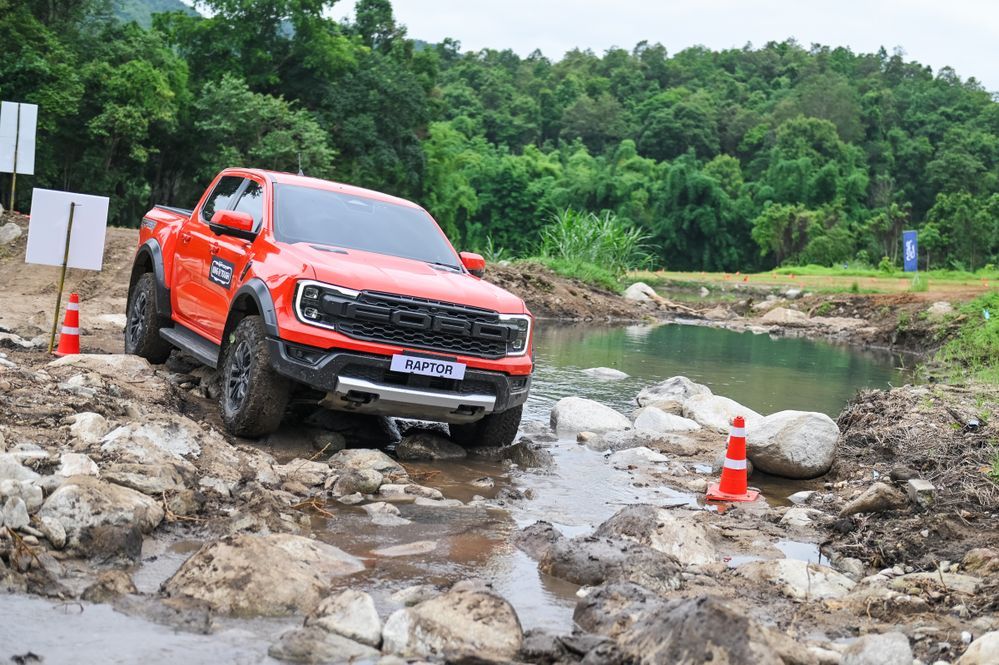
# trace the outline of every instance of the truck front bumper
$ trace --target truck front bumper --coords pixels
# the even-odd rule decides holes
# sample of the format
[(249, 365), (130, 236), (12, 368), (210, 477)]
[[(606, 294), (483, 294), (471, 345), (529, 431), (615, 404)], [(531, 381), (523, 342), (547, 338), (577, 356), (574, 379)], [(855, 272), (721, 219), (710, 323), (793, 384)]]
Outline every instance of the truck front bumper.
[(505, 411), (527, 402), (532, 376), (511, 376), (503, 373), (466, 368), (464, 380), (458, 381), (390, 371), (391, 357), (347, 351), (319, 349), (292, 344), (272, 337), (268, 341), (273, 368), (280, 374), (327, 394), (320, 404), (336, 410), (455, 423), (473, 422), (488, 414)]

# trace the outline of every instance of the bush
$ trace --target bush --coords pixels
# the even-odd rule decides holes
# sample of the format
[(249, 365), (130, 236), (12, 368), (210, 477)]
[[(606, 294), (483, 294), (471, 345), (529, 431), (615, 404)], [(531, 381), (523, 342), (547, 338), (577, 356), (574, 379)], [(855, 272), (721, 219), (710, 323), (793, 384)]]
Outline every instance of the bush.
[(888, 274), (893, 274), (895, 271), (895, 267), (893, 263), (889, 257), (885, 256), (879, 261), (878, 270), (883, 273)]
[(969, 301), (959, 309), (959, 318), (964, 321), (954, 337), (941, 348), (935, 359), (952, 367), (956, 378), (970, 375), (986, 381), (994, 382), (999, 381), (999, 368), (995, 363), (995, 358), (999, 356), (999, 293), (994, 292)]
[(929, 289), (929, 281), (928, 277), (920, 273), (916, 273), (912, 280), (909, 290), (913, 292), (927, 292)]
[(586, 264), (598, 266), (618, 278), (622, 276), (630, 269), (645, 267), (649, 262), (649, 256), (645, 249), (648, 236), (642, 234), (640, 230), (629, 225), (610, 212), (605, 212), (602, 216), (567, 208), (552, 216), (550, 223), (541, 230), (541, 256), (577, 265)]

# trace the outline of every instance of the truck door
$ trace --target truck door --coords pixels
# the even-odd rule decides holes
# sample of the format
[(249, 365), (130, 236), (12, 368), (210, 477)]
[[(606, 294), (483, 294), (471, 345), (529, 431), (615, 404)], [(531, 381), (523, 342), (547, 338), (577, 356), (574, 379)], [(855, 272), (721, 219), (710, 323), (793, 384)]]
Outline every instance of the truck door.
[(196, 210), (180, 230), (174, 261), (174, 273), (171, 292), (173, 312), (178, 321), (205, 336), (219, 341), (224, 320), (220, 323), (213, 323), (214, 313), (213, 300), (217, 297), (213, 289), (215, 285), (210, 279), (210, 272), (218, 237), (208, 228), (208, 222), (216, 210), (230, 208), (236, 200), (246, 180), (241, 176), (223, 176), (216, 184), (200, 210)]

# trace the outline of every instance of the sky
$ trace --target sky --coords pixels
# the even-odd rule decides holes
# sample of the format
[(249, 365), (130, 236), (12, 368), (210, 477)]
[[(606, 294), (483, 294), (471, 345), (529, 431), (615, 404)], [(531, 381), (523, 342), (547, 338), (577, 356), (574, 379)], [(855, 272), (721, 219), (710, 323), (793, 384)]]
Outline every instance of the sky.
[[(538, 48), (553, 61), (575, 47), (601, 53), (612, 46), (630, 49), (643, 40), (662, 43), (671, 54), (695, 44), (717, 49), (743, 46), (748, 42), (756, 46), (793, 37), (806, 47), (814, 43), (848, 47), (859, 53), (901, 47), (907, 58), (931, 66), (935, 72), (946, 65), (954, 68), (963, 80), (975, 76), (989, 91), (999, 91), (999, 0), (602, 0), (503, 0), (499, 3), (470, 0), (393, 0), (396, 19), (407, 27), (409, 36), (435, 43), (448, 36), (461, 42), (463, 51), (485, 48), (511, 49), (523, 56)], [(353, 0), (339, 0), (333, 11), (337, 18), (353, 15)]]

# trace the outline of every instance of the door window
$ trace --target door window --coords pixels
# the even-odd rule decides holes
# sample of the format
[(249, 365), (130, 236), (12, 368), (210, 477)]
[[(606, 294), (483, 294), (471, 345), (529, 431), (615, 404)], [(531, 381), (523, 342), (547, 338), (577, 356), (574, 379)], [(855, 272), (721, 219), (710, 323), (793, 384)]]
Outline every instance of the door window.
[(254, 221), (253, 232), (259, 232), (262, 223), (263, 205), (263, 187), (255, 181), (249, 180), (245, 189), (233, 210), (245, 212), (251, 215)]
[(207, 199), (201, 213), (205, 222), (210, 222), (213, 215), (217, 210), (226, 210), (230, 208), (233, 199), (243, 182), (244, 178), (240, 176), (224, 176), (219, 181)]

